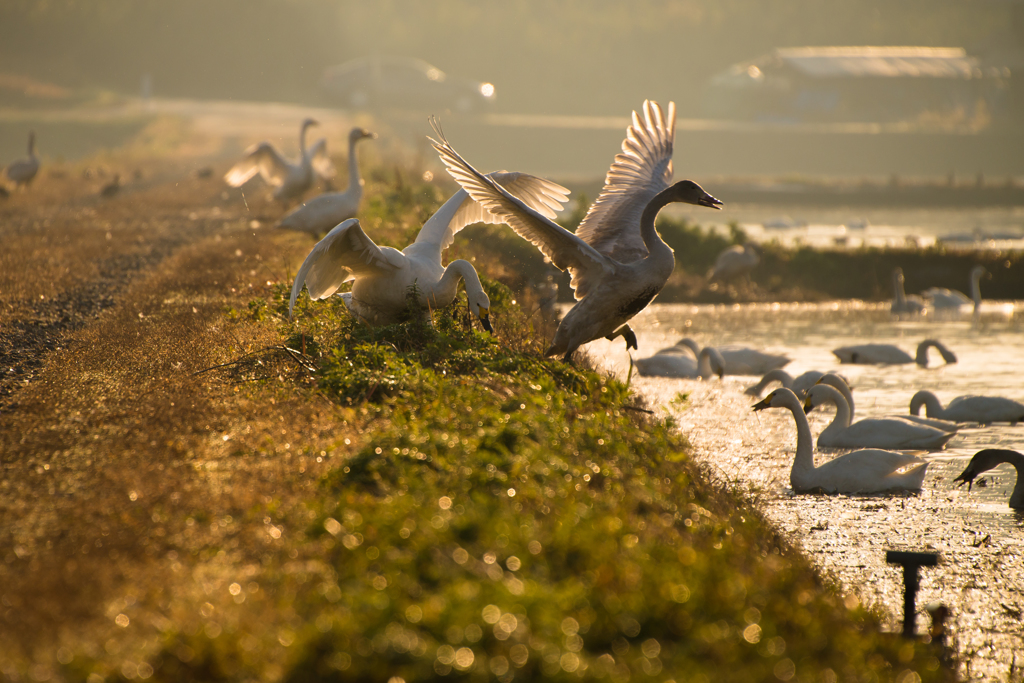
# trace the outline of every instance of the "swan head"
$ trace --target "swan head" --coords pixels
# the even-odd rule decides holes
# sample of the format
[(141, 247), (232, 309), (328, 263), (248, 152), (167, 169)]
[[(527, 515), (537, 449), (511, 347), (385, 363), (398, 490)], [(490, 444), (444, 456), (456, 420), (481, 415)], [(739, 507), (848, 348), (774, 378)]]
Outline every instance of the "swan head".
[(315, 119), (311, 118), (307, 118), (303, 120), (301, 125), (302, 131), (311, 126), (320, 126), (319, 122)]
[(892, 275), (894, 283), (904, 284), (905, 280), (904, 274), (901, 267), (896, 267), (893, 271)]
[(806, 392), (806, 394), (803, 405), (804, 413), (808, 414), (816, 407), (826, 403), (835, 402), (835, 389), (820, 380)]
[(968, 483), (968, 490), (970, 492), (974, 479), (984, 472), (989, 470), (1001, 463), (1007, 460), (1006, 456), (1016, 452), (1002, 449), (985, 449), (978, 452), (974, 455), (966, 468), (959, 476), (954, 479), (961, 487), (964, 483)]
[(992, 279), (992, 274), (983, 266), (979, 265), (972, 268), (970, 275), (971, 279), (979, 279), (983, 277), (987, 279)]
[(355, 127), (350, 131), (349, 138), (350, 142), (354, 142), (363, 139), (375, 139), (378, 137), (376, 133), (370, 131), (364, 128), (359, 127)]
[(790, 407), (791, 404), (799, 405), (799, 401), (791, 390), (785, 388), (781, 388), (773, 391), (762, 400), (752, 406), (753, 411), (757, 412), (768, 408), (779, 407)]
[(473, 313), (480, 321), (483, 328), (490, 334), (494, 334), (492, 326), (489, 320), (489, 314), (490, 304), (489, 299), (485, 293), (481, 291), (474, 296), (470, 296), (470, 308)]
[(716, 209), (720, 209), (723, 203), (703, 190), (697, 183), (689, 180), (683, 180), (672, 186), (672, 197), (674, 201), (703, 206)]

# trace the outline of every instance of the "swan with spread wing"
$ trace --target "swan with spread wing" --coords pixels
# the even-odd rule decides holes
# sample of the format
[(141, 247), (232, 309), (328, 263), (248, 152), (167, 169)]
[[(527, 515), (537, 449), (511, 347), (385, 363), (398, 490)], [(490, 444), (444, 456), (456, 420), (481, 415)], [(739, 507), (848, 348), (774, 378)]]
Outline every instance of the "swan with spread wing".
[(272, 194), (275, 200), (286, 202), (299, 198), (311, 187), (317, 178), (328, 179), (333, 178), (336, 172), (326, 152), (326, 141), (321, 139), (310, 148), (306, 147), (306, 133), (310, 126), (319, 125), (315, 119), (307, 118), (302, 122), (299, 138), (300, 159), (294, 163), (288, 161), (269, 142), (261, 142), (247, 149), (244, 158), (233, 166), (224, 177), (226, 182), (233, 187), (240, 187), (257, 173), (269, 184), (276, 187)]
[(671, 185), (675, 108), (671, 102), (666, 115), (657, 103), (648, 101), (643, 105), (643, 120), (635, 111), (621, 150), (608, 171), (604, 188), (574, 234), (525, 204), (499, 182), (480, 173), (452, 148), (435, 121), (434, 130), (440, 140), (431, 140), (450, 173), (472, 197), (538, 248), (557, 268), (569, 271), (577, 303), (563, 318), (545, 355), (561, 355), (567, 362), (578, 347), (599, 338), (613, 339), (623, 335), (629, 348), (637, 348), (636, 336), (627, 323), (660, 292), (674, 269), (673, 251), (655, 231), (655, 218), (662, 208), (673, 201), (719, 209), (722, 203), (689, 179)]

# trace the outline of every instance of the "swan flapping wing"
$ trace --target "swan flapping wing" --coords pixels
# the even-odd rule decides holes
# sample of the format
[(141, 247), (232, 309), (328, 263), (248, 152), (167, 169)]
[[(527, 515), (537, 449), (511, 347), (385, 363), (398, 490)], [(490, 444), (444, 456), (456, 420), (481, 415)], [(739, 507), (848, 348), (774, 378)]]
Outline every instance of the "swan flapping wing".
[(652, 198), (670, 185), (673, 177), (672, 161), (675, 119), (675, 102), (669, 102), (667, 117), (656, 102), (645, 101), (643, 106), (644, 120), (634, 110), (621, 153), (617, 154), (607, 174), (604, 187), (577, 230), (576, 235), (602, 253), (620, 262), (630, 262), (646, 257), (648, 252), (640, 234), (640, 220), (644, 209)]
[(327, 151), (325, 138), (321, 138), (309, 149), (308, 153), (312, 167), (317, 176), (322, 179), (332, 179), (337, 175), (337, 171)]
[(225, 181), (233, 187), (240, 187), (258, 172), (268, 184), (279, 187), (284, 183), (289, 171), (289, 164), (270, 143), (262, 142), (247, 149), (244, 158), (233, 166), (224, 177)]
[[(550, 219), (554, 218), (568, 200), (569, 190), (551, 181), (524, 173), (512, 172), (494, 172), (486, 175), (498, 183), (514, 196), (519, 198), (530, 208)], [(465, 227), (477, 223), (495, 224), (505, 222), (504, 217), (493, 214), (471, 198), (465, 190), (460, 191), (464, 199), (448, 221), (444, 223), (447, 213), (440, 210), (428, 221), (419, 232), (415, 242), (430, 242), (439, 244), (441, 249), (448, 248), (454, 239), (454, 235)]]
[(314, 246), (297, 273), (290, 298), (289, 311), (290, 316), (295, 303), (304, 285), (308, 288), (311, 299), (319, 300), (334, 294), (341, 285), (359, 275), (376, 275), (395, 271), (404, 265), (405, 257), (396, 250), (382, 250), (363, 232), (357, 219), (348, 219), (334, 228)]
[(572, 278), (570, 285), (575, 291), (576, 300), (582, 299), (603, 277), (613, 266), (609, 259), (581, 239), (510, 193), (493, 179), (483, 175), (469, 164), (450, 146), (436, 122), (431, 122), (440, 141), (429, 138), (452, 176), (484, 209), (499, 217), (521, 236), (535, 245), (559, 270), (568, 270)]

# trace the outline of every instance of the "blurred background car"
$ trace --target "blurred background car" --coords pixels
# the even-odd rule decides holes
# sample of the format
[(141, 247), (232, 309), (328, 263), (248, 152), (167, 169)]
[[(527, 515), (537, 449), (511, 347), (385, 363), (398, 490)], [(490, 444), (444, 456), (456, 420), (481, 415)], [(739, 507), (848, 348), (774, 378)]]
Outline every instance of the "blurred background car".
[(397, 109), (467, 113), (479, 112), (490, 106), (496, 97), (494, 84), (449, 75), (421, 59), (395, 56), (369, 56), (355, 59), (327, 68), (321, 82), (322, 88), (331, 101), (347, 108), (373, 110)]

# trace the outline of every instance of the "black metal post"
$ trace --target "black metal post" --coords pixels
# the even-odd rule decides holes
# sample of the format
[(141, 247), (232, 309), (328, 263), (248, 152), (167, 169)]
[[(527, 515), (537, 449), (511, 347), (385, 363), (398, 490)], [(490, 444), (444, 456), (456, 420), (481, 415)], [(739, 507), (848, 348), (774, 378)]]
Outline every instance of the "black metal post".
[(919, 566), (937, 566), (940, 557), (938, 553), (894, 551), (886, 551), (886, 563), (902, 565), (904, 570), (904, 607), (903, 636), (907, 638), (915, 638), (916, 606), (916, 594), (919, 588)]

